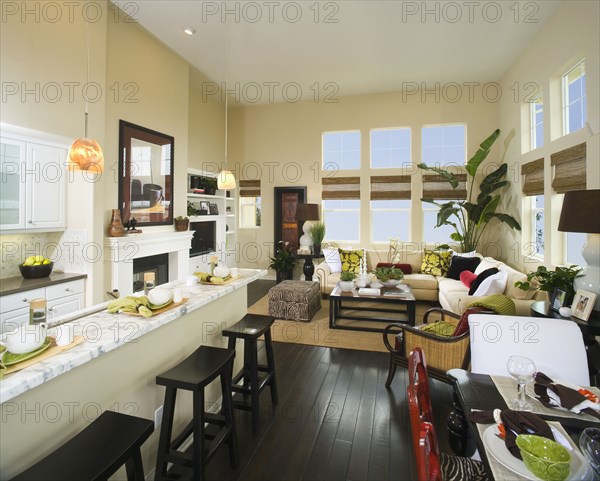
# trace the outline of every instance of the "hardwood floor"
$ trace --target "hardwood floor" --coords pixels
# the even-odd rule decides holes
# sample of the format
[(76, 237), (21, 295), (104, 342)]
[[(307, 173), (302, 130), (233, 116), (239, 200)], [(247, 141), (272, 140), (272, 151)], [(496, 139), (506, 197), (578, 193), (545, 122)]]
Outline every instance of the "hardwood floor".
[(260, 279), (254, 281), (247, 286), (247, 307), (249, 307), (255, 303), (267, 294), (270, 288), (276, 285), (275, 280), (266, 280)]

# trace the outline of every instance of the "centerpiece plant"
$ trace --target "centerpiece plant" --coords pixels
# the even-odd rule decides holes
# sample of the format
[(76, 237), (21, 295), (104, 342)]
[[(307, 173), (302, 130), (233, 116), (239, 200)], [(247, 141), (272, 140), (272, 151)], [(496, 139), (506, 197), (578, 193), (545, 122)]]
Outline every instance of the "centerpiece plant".
[[(466, 200), (453, 200), (445, 202), (437, 202), (431, 198), (421, 198), (423, 202), (432, 203), (439, 207), (436, 228), (447, 224), (455, 230), (449, 237), (459, 243), (463, 252), (475, 251), (487, 226), (494, 218), (505, 224), (512, 229), (521, 230), (520, 225), (516, 219), (508, 214), (497, 212), (502, 196), (498, 193), (492, 194), (500, 189), (504, 188), (511, 182), (506, 177), (509, 166), (504, 162), (495, 170), (483, 178), (479, 186), (479, 193), (475, 194), (474, 188), (476, 175), (480, 166), (489, 154), (494, 143), (500, 135), (500, 130), (496, 129), (487, 139), (482, 142), (474, 156), (469, 159), (466, 166), (466, 171), (468, 175), (468, 192)], [(455, 174), (447, 170), (421, 163), (417, 166), (423, 170), (429, 170), (437, 173), (455, 190), (458, 186), (459, 182)]]
[(275, 282), (279, 283), (284, 280), (292, 279), (293, 275), (293, 271), (297, 261), (293, 256), (291, 245), (287, 242), (279, 241), (275, 256), (270, 258), (271, 262), (268, 266), (276, 272), (277, 281)]
[(527, 281), (518, 281), (514, 283), (516, 287), (523, 290), (537, 289), (549, 293), (550, 301), (552, 302), (557, 289), (566, 292), (564, 305), (569, 305), (575, 296), (574, 280), (581, 275), (582, 267), (576, 265), (572, 265), (568, 267), (559, 266), (554, 270), (550, 270), (543, 266), (539, 266), (536, 271), (527, 274)]

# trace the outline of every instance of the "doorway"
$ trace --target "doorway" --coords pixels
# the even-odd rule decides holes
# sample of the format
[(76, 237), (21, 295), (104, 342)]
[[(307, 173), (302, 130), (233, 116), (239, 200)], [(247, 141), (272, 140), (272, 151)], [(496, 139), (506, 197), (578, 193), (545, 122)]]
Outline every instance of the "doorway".
[(274, 245), (276, 246), (279, 241), (289, 242), (293, 252), (297, 251), (300, 234), (300, 224), (296, 219), (296, 210), (298, 204), (302, 204), (306, 202), (306, 186), (300, 187), (274, 187), (275, 194), (274, 199), (275, 208), (274, 237)]

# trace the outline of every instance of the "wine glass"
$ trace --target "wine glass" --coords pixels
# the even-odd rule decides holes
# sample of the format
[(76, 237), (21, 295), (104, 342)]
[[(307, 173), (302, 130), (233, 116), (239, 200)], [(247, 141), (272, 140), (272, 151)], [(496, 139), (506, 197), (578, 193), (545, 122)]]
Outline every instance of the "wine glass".
[(509, 358), (507, 365), (507, 369), (510, 375), (517, 381), (518, 387), (518, 398), (513, 405), (513, 409), (517, 410), (528, 411), (532, 410), (532, 405), (525, 401), (525, 387), (534, 380), (536, 373), (536, 367), (533, 361), (527, 357), (514, 355)]
[(580, 449), (598, 475), (600, 475), (600, 428), (586, 428), (582, 433), (579, 442)]

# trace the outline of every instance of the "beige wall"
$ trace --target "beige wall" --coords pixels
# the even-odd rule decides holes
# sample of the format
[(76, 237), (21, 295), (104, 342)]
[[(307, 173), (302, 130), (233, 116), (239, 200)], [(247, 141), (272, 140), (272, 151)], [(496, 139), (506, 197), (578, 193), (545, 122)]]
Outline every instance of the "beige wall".
[[(599, 61), (600, 57), (600, 3), (584, 1), (570, 1), (562, 4), (535, 39), (525, 50), (502, 80), (503, 91), (511, 94), (503, 97), (500, 107), (500, 127), (506, 132), (512, 130), (515, 134), (508, 151), (509, 162), (516, 165), (512, 172), (520, 174), (520, 165), (542, 157), (545, 161), (544, 169), (545, 187), (545, 255), (542, 262), (547, 265), (564, 264), (564, 234), (557, 231), (563, 196), (552, 192), (551, 183), (553, 174), (549, 155), (582, 142), (587, 142), (587, 189), (600, 188), (600, 97)], [(588, 126), (562, 137), (560, 77), (572, 66), (585, 57)], [(530, 212), (526, 198), (522, 196), (520, 175), (516, 175), (517, 182), (512, 186), (510, 198), (520, 210), (524, 229), (522, 233), (510, 232), (499, 238), (507, 260), (518, 266), (524, 266), (528, 270), (535, 270), (537, 261), (522, 255), (528, 253), (527, 244), (531, 238), (531, 229), (529, 225)], [(528, 106), (525, 102), (525, 95), (532, 92), (530, 82), (544, 94), (544, 147), (530, 151)], [(517, 100), (513, 94), (517, 85), (520, 96)]]
[[(237, 176), (256, 177), (258, 172), (261, 181), (262, 225), (259, 229), (238, 229), (238, 241), (240, 245), (240, 265), (264, 268), (268, 266), (270, 253), (267, 247), (272, 245), (274, 225), (273, 206), (274, 187), (295, 185), (307, 186), (308, 203), (320, 203), (321, 191), (321, 136), (323, 131), (361, 129), (362, 167), (359, 171), (347, 171), (338, 175), (359, 175), (361, 179), (361, 206), (360, 247), (371, 247), (369, 217), (369, 175), (398, 175), (398, 169), (369, 169), (369, 133), (371, 128), (408, 127), (412, 128), (412, 158), (415, 163), (420, 162), (421, 126), (448, 123), (463, 123), (467, 125), (467, 150), (469, 158), (476, 150), (478, 145), (498, 127), (498, 105), (485, 100), (480, 91), (470, 103), (467, 89), (461, 95), (461, 101), (454, 103), (445, 100), (442, 93), (438, 102), (433, 95), (424, 96), (396, 93), (341, 97), (338, 103), (324, 103), (304, 102), (296, 104), (286, 103), (235, 108), (231, 110), (230, 121), (231, 144), (229, 157), (230, 167), (235, 168)], [(421, 201), (415, 200), (412, 204), (411, 241), (422, 243)], [(261, 250), (262, 256), (258, 263), (252, 263), (243, 255), (248, 243), (256, 243)], [(487, 162), (496, 162), (502, 154), (502, 142), (498, 141)], [(421, 175), (413, 175), (412, 192), (421, 192)], [(421, 198), (419, 193), (412, 198)]]

